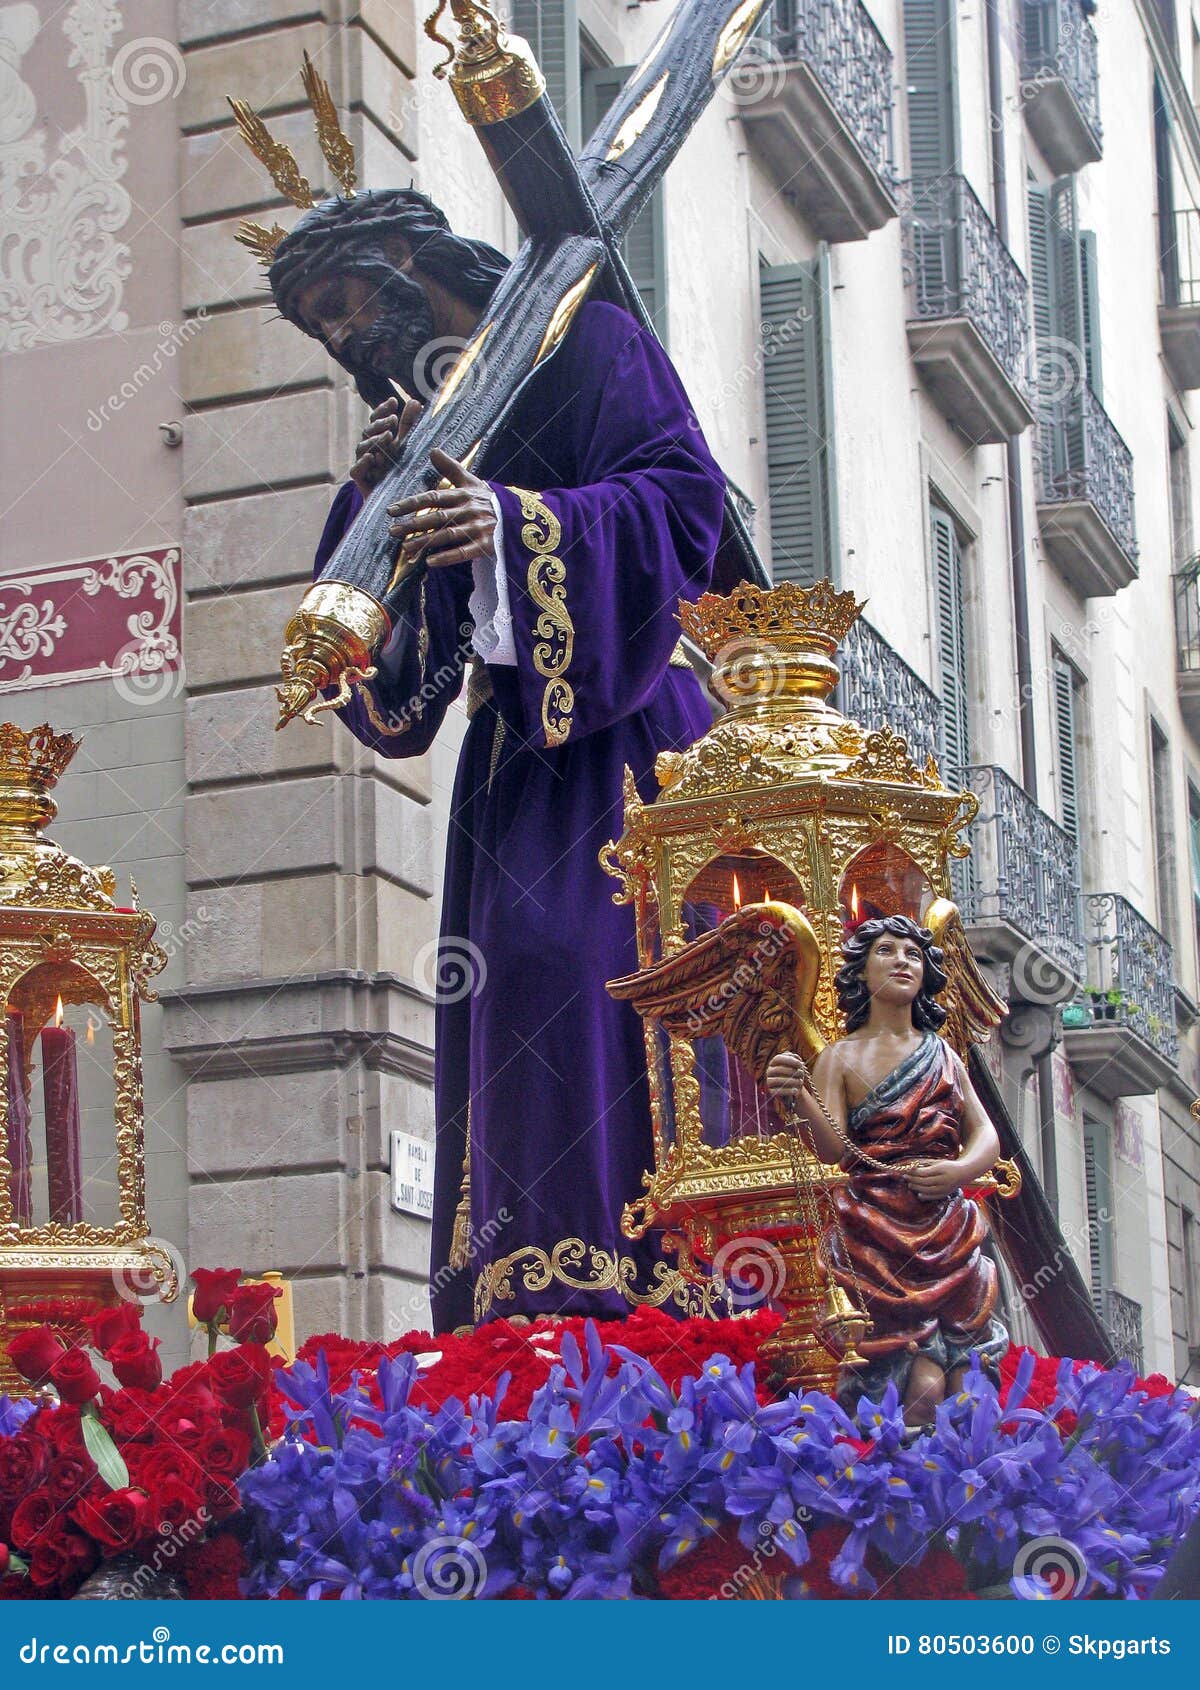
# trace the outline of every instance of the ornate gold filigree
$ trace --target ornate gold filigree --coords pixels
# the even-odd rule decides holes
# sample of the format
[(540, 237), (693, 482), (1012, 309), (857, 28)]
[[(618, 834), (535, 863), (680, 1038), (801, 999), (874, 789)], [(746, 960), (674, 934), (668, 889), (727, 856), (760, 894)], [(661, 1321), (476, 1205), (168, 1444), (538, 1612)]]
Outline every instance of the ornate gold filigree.
[(315, 203), (309, 183), (300, 170), (294, 155), (287, 145), (273, 140), (265, 124), (245, 101), (228, 96), (228, 103), (233, 113), (240, 134), (248, 149), (264, 164), (277, 190), (297, 208), (308, 209)]
[(570, 1290), (617, 1291), (629, 1306), (661, 1306), (669, 1301), (690, 1315), (714, 1318), (722, 1311), (712, 1285), (697, 1285), (664, 1261), (653, 1265), (651, 1285), (638, 1285), (639, 1269), (636, 1260), (575, 1237), (559, 1239), (549, 1251), (529, 1244), (487, 1265), (476, 1278), (474, 1301), (475, 1320), (479, 1323), (495, 1304), (514, 1299), (513, 1275), (520, 1269), (522, 1289), (531, 1293), (543, 1292), (558, 1284)]
[(561, 540), (561, 523), (538, 493), (513, 486), (525, 519), (521, 532), (522, 543), (532, 555), (527, 574), (527, 589), (540, 612), (534, 623), (533, 665), (546, 680), (541, 709), (542, 726), (548, 748), (564, 743), (570, 733), (574, 703), (574, 689), (564, 677), (572, 660), (575, 628), (566, 604), (565, 563), (556, 553)]
[(867, 735), (865, 747), (857, 757), (833, 776), (840, 780), (868, 780), (892, 782), (905, 785), (929, 787), (944, 790), (935, 760), (931, 752), (924, 768), (919, 770), (909, 755), (907, 740), (885, 724), (883, 728)]
[(322, 153), (345, 197), (353, 197), (357, 180), (354, 148), (342, 130), (328, 84), (319, 74), (305, 50), (302, 62), (302, 82), (314, 116), (318, 140)]
[(826, 578), (808, 587), (789, 581), (768, 590), (751, 583), (741, 584), (728, 595), (705, 593), (694, 603), (680, 602), (679, 617), (685, 631), (712, 661), (732, 640), (753, 638), (769, 645), (781, 639), (820, 634), (837, 643), (843, 639), (867, 601), (858, 601), (852, 591), (838, 592)]

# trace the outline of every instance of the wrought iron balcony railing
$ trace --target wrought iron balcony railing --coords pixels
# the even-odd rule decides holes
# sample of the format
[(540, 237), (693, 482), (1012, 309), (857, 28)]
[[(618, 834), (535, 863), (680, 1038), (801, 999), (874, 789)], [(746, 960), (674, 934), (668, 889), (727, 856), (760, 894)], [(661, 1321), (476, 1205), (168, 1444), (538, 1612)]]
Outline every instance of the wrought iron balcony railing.
[(1173, 949), (1169, 941), (1120, 893), (1095, 893), (1086, 897), (1089, 957), (1086, 986), (1076, 1003), (1087, 1009), (1093, 1022), (1107, 1023), (1133, 1030), (1168, 1063), (1177, 1064), (1179, 1051), (1175, 1006)]
[(1200, 210), (1188, 208), (1157, 215), (1160, 288), (1160, 304), (1167, 308), (1200, 306)]
[(906, 739), (912, 760), (922, 767), (931, 753), (940, 760), (943, 714), (940, 699), (904, 661), (873, 626), (859, 616), (840, 648), (838, 662), (840, 673), (837, 697), (841, 712), (871, 730), (879, 730), (885, 723)]
[[(971, 856), (953, 864), (956, 899), (967, 923), (1004, 922), (1044, 952), (1073, 980), (1081, 979), (1085, 962), (1079, 860), (1076, 843), (1003, 768), (974, 764), (962, 772), (961, 781), (979, 795), (980, 811), (970, 830)], [(953, 770), (944, 776), (949, 784)]]
[(906, 261), (912, 284), (912, 315), (921, 321), (962, 317), (971, 322), (999, 364), (1007, 380), (1027, 404), (1031, 403), (1031, 327), (1028, 283), (967, 180), (959, 174), (910, 183), (905, 217)]
[(1021, 41), (1022, 80), (1025, 85), (1058, 79), (1067, 87), (1098, 146), (1102, 137), (1099, 103), (1098, 54), (1097, 37), (1078, 0), (1024, 0)]
[(1192, 558), (1173, 576), (1177, 658), (1177, 670), (1200, 673), (1200, 555)]
[(1135, 528), (1132, 454), (1088, 383), (1079, 381), (1064, 398), (1043, 404), (1039, 412), (1038, 433), (1040, 476), (1040, 502), (1052, 505), (1078, 501), (1089, 502), (1102, 518), (1124, 556), (1132, 565), (1138, 554)]
[(1142, 1306), (1137, 1302), (1112, 1288), (1101, 1294), (1098, 1310), (1112, 1339), (1116, 1359), (1130, 1361), (1139, 1377), (1144, 1373), (1144, 1356), (1142, 1320)]
[(758, 49), (749, 48), (751, 70), (756, 58), (766, 76), (771, 60), (781, 64), (802, 60), (814, 69), (834, 106), (876, 172), (887, 185), (894, 186), (892, 117), (893, 111), (893, 54), (860, 0), (775, 0), (767, 7), (757, 31)]

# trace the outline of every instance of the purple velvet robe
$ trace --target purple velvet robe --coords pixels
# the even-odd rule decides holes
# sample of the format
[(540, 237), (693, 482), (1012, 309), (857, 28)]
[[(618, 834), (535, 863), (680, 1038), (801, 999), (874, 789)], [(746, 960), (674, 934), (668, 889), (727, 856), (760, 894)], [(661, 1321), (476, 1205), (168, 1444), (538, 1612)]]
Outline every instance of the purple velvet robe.
[[(611, 1318), (648, 1299), (677, 1315), (693, 1311), (654, 1275), (663, 1260), (654, 1234), (634, 1244), (619, 1231), (622, 1207), (640, 1193), (653, 1153), (642, 1022), (633, 1009), (610, 998), (604, 982), (637, 967), (633, 916), (596, 860), (601, 846), (622, 833), (622, 773), (628, 763), (645, 800), (656, 795), (655, 755), (693, 743), (712, 723), (703, 688), (691, 671), (667, 663), (680, 634), (676, 605), (706, 590), (722, 519), (725, 480), (708, 450), (680, 382), (662, 347), (620, 308), (589, 301), (554, 357), (534, 375), (478, 470), (499, 497), (517, 666), (488, 665), (494, 698), (475, 709), (465, 734), (452, 798), (441, 932), (445, 956), (470, 948), (476, 988), (446, 992), (436, 1006), (435, 1100), (437, 1133), (431, 1285), (434, 1331), (507, 1315), (559, 1312)], [(415, 756), (428, 748), (461, 684), (471, 649), (471, 564), (429, 569), (421, 609), (394, 628), (370, 687), (380, 731), (358, 696), (338, 713), (361, 741), (386, 756)], [(338, 492), (317, 555), (318, 573), (362, 504), (350, 482)], [(460, 1198), (470, 1103), (469, 1232), (464, 1265), (450, 1266), (452, 1232)]]

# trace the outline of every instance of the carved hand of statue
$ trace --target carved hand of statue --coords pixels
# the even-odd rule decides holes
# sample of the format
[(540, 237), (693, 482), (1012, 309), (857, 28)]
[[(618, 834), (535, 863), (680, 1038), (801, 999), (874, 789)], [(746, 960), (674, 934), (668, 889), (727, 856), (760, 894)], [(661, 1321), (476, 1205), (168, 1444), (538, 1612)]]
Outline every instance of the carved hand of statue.
[(408, 399), (401, 411), (398, 398), (392, 397), (373, 409), (366, 429), (358, 444), (355, 461), (349, 475), (365, 498), (372, 492), (395, 461), (399, 447), (405, 440), (421, 413), (422, 407), (416, 399)]
[(399, 561), (406, 562), (423, 555), (430, 568), (451, 565), (494, 553), (496, 518), (488, 485), (443, 451), (435, 448), (430, 451), (430, 463), (450, 485), (413, 495), (389, 506), (390, 535), (401, 540)]
[(962, 1177), (955, 1160), (934, 1158), (922, 1158), (915, 1163), (905, 1177), (910, 1188), (925, 1201), (936, 1201), (946, 1198), (961, 1188)]
[(782, 1052), (771, 1059), (764, 1075), (766, 1088), (772, 1096), (793, 1099), (797, 1098), (804, 1089), (811, 1086), (811, 1074), (807, 1064), (799, 1055), (793, 1052)]

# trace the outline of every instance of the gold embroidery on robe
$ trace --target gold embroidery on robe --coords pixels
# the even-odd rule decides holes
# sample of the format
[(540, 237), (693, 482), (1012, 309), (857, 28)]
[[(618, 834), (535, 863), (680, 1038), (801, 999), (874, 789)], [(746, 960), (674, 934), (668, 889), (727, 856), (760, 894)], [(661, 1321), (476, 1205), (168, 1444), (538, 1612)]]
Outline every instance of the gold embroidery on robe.
[(677, 1269), (662, 1261), (654, 1265), (651, 1285), (643, 1290), (637, 1285), (638, 1265), (631, 1256), (621, 1256), (575, 1237), (559, 1240), (549, 1252), (530, 1244), (487, 1265), (475, 1279), (474, 1314), (478, 1324), (495, 1304), (514, 1299), (513, 1274), (519, 1269), (524, 1290), (540, 1293), (556, 1282), (571, 1289), (618, 1291), (628, 1304), (659, 1306), (670, 1301), (693, 1317), (720, 1318), (729, 1312), (710, 1281), (697, 1285)]
[(566, 604), (565, 563), (557, 554), (562, 532), (559, 520), (537, 493), (512, 486), (526, 520), (521, 530), (522, 543), (533, 554), (527, 572), (527, 588), (540, 612), (534, 624), (533, 660), (536, 671), (546, 679), (541, 708), (542, 725), (548, 748), (564, 743), (570, 733), (575, 692), (565, 677), (573, 655), (575, 628)]
[(470, 1239), (470, 1168), (471, 1124), (470, 1099), (468, 1102), (465, 1147), (462, 1169), (460, 1199), (454, 1217), (447, 1265), (454, 1269), (461, 1269), (467, 1265)]

